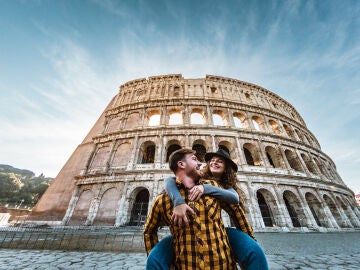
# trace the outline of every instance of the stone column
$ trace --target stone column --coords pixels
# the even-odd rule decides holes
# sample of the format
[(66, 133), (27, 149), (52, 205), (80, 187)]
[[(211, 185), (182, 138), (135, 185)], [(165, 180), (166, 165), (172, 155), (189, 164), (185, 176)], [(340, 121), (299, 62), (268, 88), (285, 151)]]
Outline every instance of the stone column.
[(311, 177), (311, 174), (308, 169), (300, 154), (298, 149), (296, 147), (295, 152), (295, 153), (300, 163), (303, 168), (304, 172), (309, 176)]
[(263, 150), (263, 145), (262, 141), (258, 140), (257, 142), (260, 154), (262, 158), (262, 165), (265, 167), (272, 167), (269, 162), (267, 157)]
[(290, 170), (289, 171), (293, 170), (290, 165), (285, 154), (285, 152), (282, 146), (279, 143), (278, 150), (280, 153), (283, 159), (284, 163), (286, 167), (286, 169)]
[(353, 226), (350, 221), (346, 214), (345, 213), (343, 209), (336, 199), (333, 193), (334, 192), (330, 192), (330, 194), (339, 213), (343, 221), (346, 225), (346, 226), (353, 227)]
[(247, 181), (246, 183), (249, 191), (249, 198), (250, 202), (249, 209), (252, 214), (250, 217), (250, 218), (252, 221), (253, 226), (256, 228), (265, 228), (265, 224), (264, 224), (262, 216), (257, 199), (255, 198), (253, 188), (252, 190), (251, 182)]
[(306, 223), (307, 221), (307, 227), (313, 228), (317, 228), (320, 226), (318, 226), (316, 221), (309, 207), (305, 197), (301, 191), (301, 187), (299, 186), (297, 186), (297, 190), (299, 197), (301, 201), (300, 202), (303, 210), (304, 210), (306, 218), (307, 218)]
[(216, 152), (217, 150), (216, 144), (215, 137), (214, 135), (211, 135), (212, 140), (212, 144), (213, 152)]
[(73, 213), (76, 205), (80, 196), (80, 187), (77, 185), (76, 185), (71, 198), (66, 212), (65, 215), (62, 220), (61, 225), (63, 226), (67, 225), (70, 220)]
[(160, 125), (162, 126), (166, 126), (167, 125), (166, 121), (167, 109), (164, 105), (161, 109)]
[(280, 220), (282, 224), (279, 226), (283, 227), (287, 227), (292, 228), (293, 226), (290, 215), (289, 214), (286, 206), (281, 193), (280, 194), (280, 190), (276, 184), (274, 187), (275, 194), (277, 198), (278, 204), (279, 204), (278, 207), (280, 211)]
[(127, 170), (131, 170), (133, 169), (135, 165), (134, 162), (136, 162), (136, 159), (135, 159), (138, 148), (139, 148), (138, 143), (139, 140), (138, 135), (135, 135), (135, 137), (133, 141), (133, 150), (132, 148), (131, 158), (127, 166)]
[(322, 205), (325, 214), (328, 219), (328, 220), (333, 228), (339, 228), (339, 226), (336, 221), (327, 204), (324, 200), (320, 193), (318, 189), (315, 189), (315, 190), (318, 195), (318, 196), (320, 199), (321, 207)]
[(207, 122), (209, 126), (213, 126), (213, 122), (212, 115), (209, 105), (206, 106), (207, 114)]
[(189, 126), (190, 124), (190, 118), (189, 109), (187, 105), (184, 105), (184, 110), (182, 111), (184, 111), (183, 115), (184, 123), (185, 126)]
[(239, 138), (238, 137), (234, 138), (236, 139), (237, 146), (239, 154), (239, 162), (241, 166), (244, 165), (248, 164), (246, 162), (246, 160), (244, 155), (244, 151), (243, 153)]
[(125, 225), (128, 220), (128, 204), (126, 199), (126, 195), (128, 188), (128, 181), (125, 181), (125, 184), (122, 190), (122, 193), (120, 198), (119, 205), (116, 218), (115, 225), (116, 226), (118, 226)]

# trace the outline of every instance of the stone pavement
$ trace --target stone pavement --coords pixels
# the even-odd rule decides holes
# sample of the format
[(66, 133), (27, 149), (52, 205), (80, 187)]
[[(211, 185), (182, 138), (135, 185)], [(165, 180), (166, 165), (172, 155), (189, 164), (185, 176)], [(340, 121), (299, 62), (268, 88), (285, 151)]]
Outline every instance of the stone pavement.
[[(259, 242), (263, 247), (267, 256), (271, 270), (290, 269), (356, 269), (360, 269), (360, 232), (352, 233), (309, 233), (305, 234), (297, 233), (256, 233)], [(136, 270), (144, 269), (146, 257), (145, 253), (122, 253), (100, 252), (73, 252), (46, 250), (18, 250), (2, 249), (0, 252), (0, 269), (29, 269), (113, 269)]]

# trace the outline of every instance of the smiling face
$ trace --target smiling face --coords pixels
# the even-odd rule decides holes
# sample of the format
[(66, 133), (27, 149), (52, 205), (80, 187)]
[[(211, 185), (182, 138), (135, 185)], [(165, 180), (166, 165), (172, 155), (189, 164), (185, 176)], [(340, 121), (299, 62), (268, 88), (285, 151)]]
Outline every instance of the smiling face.
[(196, 180), (200, 178), (200, 168), (202, 164), (197, 158), (194, 154), (188, 154), (187, 153), (181, 162), (184, 162), (185, 166), (185, 171), (186, 175)]
[(209, 168), (212, 174), (215, 178), (220, 178), (225, 171), (226, 167), (226, 165), (225, 160), (220, 157), (216, 156), (213, 156), (209, 162)]

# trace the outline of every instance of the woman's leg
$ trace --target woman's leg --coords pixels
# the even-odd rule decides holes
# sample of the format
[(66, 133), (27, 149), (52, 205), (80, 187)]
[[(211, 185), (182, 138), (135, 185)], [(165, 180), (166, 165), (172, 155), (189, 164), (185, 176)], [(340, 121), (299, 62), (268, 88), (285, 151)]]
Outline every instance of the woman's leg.
[(173, 236), (169, 235), (156, 244), (149, 253), (146, 264), (146, 270), (169, 270), (172, 262), (173, 262), (175, 257), (173, 244), (172, 237)]
[(251, 270), (267, 270), (268, 268), (266, 257), (262, 249), (256, 241), (247, 234), (238, 229), (232, 228), (226, 228), (231, 248), (237, 261), (239, 262), (244, 269)]

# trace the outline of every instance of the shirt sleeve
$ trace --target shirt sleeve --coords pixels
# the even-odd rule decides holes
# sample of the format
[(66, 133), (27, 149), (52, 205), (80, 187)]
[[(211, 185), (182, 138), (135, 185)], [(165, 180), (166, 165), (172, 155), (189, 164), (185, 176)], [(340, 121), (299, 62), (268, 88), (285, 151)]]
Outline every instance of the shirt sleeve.
[(220, 201), (221, 207), (221, 208), (225, 210), (227, 212), (234, 223), (236, 228), (239, 229), (245, 233), (246, 233), (255, 240), (256, 240), (255, 236), (254, 235), (253, 229), (248, 220), (242, 207), (238, 204), (229, 204), (221, 202)]
[(169, 196), (175, 207), (176, 206), (187, 203), (186, 202), (182, 197), (177, 187), (175, 177), (169, 177), (164, 180), (165, 191)]
[(239, 202), (239, 196), (237, 192), (233, 188), (225, 189), (211, 185), (207, 184), (203, 184), (204, 188), (204, 195), (208, 195), (213, 197), (219, 200), (229, 204), (238, 204)]
[(150, 209), (150, 212), (147, 218), (146, 222), (144, 226), (144, 241), (145, 247), (147, 254), (148, 255), (153, 247), (157, 244), (158, 240), (158, 234), (157, 234), (161, 219), (162, 215), (161, 206), (162, 197), (158, 196), (153, 203)]

